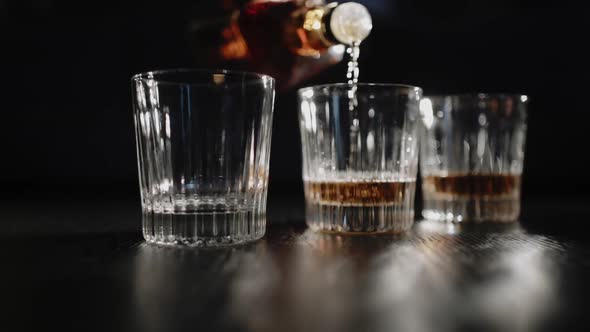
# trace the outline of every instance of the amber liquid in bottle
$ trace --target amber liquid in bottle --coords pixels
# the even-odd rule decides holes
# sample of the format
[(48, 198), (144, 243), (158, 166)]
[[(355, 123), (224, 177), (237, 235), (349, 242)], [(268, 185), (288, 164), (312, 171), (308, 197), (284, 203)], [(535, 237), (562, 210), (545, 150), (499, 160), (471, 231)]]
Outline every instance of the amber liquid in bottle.
[(270, 2), (257, 2), (246, 5), (242, 10), (238, 19), (233, 22), (234, 29), (238, 28), (247, 48), (246, 56), (248, 64), (257, 71), (268, 74), (278, 79), (279, 87), (294, 85), (304, 77), (313, 75), (327, 66), (340, 61), (342, 57), (331, 57), (327, 55), (322, 59), (320, 58), (330, 46), (338, 44), (337, 40), (326, 40), (319, 31), (305, 25), (321, 24), (322, 8), (309, 8), (301, 5), (301, 1), (294, 1)]
[(307, 7), (304, 1), (294, 0), (291, 1), (267, 1), (247, 3), (224, 20), (207, 24), (198, 24), (193, 34), (195, 54), (199, 65), (254, 71), (270, 75), (277, 79), (278, 88), (283, 89), (291, 86), (342, 60), (343, 53), (327, 52), (330, 46), (340, 43), (329, 34), (324, 32), (327, 28), (325, 22), (329, 6)]

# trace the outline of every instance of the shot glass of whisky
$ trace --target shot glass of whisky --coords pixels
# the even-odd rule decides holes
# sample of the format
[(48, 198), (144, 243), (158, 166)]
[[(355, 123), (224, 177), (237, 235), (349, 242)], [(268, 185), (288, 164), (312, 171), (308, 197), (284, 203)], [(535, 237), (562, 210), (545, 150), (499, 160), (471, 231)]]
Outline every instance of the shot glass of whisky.
[(333, 84), (303, 88), (298, 91), (300, 110), (299, 114), (303, 159), (303, 176), (306, 204), (306, 222), (312, 230), (343, 233), (366, 233), (401, 232), (411, 227), (414, 220), (414, 200), (418, 161), (419, 104), (422, 92), (419, 87), (389, 84)]
[(517, 220), (520, 213), (521, 175), (523, 170), (527, 109), (527, 95), (491, 94), (465, 95), (429, 96), (420, 101), (420, 111), (423, 125), (420, 142), (420, 168), (422, 183), (423, 205), (422, 215), (427, 219), (456, 222), (511, 222)]

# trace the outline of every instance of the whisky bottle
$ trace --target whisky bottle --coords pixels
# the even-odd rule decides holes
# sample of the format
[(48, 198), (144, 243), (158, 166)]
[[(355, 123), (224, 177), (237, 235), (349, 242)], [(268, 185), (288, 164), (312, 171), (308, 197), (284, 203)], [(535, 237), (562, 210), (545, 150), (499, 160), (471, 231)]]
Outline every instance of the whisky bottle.
[(368, 36), (372, 28), (372, 21), (368, 10), (362, 5), (354, 2), (326, 4), (322, 1), (287, 0), (289, 1), (250, 1), (221, 18), (196, 21), (192, 27), (192, 41), (198, 65), (205, 66), (212, 66), (261, 72), (277, 78), (279, 88), (288, 88), (317, 73), (323, 69), (342, 60), (346, 45), (358, 44)]

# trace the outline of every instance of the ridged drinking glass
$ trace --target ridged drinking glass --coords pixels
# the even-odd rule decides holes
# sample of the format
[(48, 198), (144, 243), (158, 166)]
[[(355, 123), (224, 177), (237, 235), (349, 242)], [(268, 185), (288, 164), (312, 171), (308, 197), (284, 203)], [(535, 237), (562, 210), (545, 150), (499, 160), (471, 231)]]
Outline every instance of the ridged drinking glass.
[(146, 242), (169, 245), (212, 246), (241, 243), (261, 238), (265, 232), (265, 218), (275, 81), (270, 77), (253, 73), (225, 71), (187, 70), (150, 71), (132, 77), (133, 100), (141, 198), (143, 213), (143, 234)]
[(418, 137), (420, 88), (409, 86), (389, 84), (332, 84), (299, 89), (299, 114), (303, 156), (303, 176), (306, 205), (306, 221), (311, 229), (330, 232), (353, 233), (400, 232), (412, 227), (414, 216), (414, 199), (418, 157)]
[(498, 94), (474, 94), (467, 95), (427, 96), (421, 102), (420, 108), (424, 125), (421, 137), (421, 146), (420, 167), (422, 183), (423, 203), (422, 215), (428, 219), (457, 222), (481, 222), (485, 221), (504, 222), (516, 221), (520, 215), (521, 177), (523, 170), (528, 97), (524, 95)]

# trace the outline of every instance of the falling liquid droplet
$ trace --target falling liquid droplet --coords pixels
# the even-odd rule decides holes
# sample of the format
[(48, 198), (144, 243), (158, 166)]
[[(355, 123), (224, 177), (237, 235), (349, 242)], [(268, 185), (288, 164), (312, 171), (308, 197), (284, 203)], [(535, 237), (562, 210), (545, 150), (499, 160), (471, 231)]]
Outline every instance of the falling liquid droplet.
[(359, 73), (358, 63), (358, 59), (360, 55), (360, 42), (356, 41), (347, 50), (347, 52), (350, 56), (350, 60), (348, 63), (348, 70), (347, 72), (348, 84), (354, 84), (358, 83)]

